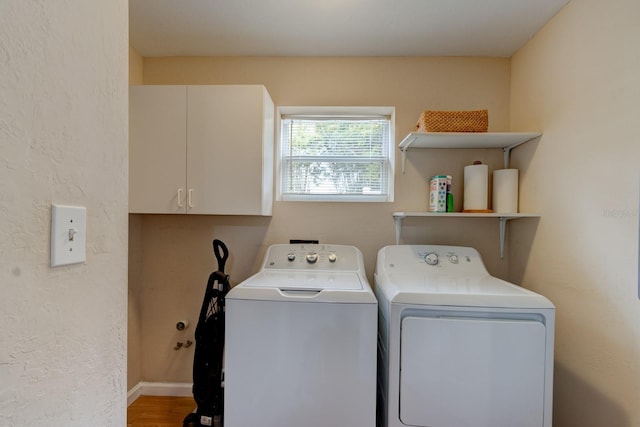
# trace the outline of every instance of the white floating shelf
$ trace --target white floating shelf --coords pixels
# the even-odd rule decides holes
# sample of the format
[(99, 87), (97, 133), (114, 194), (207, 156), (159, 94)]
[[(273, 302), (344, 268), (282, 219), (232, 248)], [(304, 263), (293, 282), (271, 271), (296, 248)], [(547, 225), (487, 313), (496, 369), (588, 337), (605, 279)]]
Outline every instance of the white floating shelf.
[(475, 213), (453, 212), (442, 213), (430, 212), (394, 212), (393, 216), (395, 224), (396, 238), (396, 244), (400, 243), (402, 232), (402, 219), (410, 217), (453, 218), (496, 218), (499, 220), (500, 242), (500, 257), (504, 258), (504, 245), (506, 234), (506, 222), (513, 219), (526, 218), (539, 218), (540, 214), (526, 213)]
[(497, 218), (512, 219), (532, 217), (540, 217), (540, 214), (522, 213), (477, 213), (455, 212), (394, 212), (393, 215), (394, 219), (410, 217), (439, 217), (462, 218)]
[(405, 172), (406, 156), (406, 150), (420, 148), (459, 149), (488, 148), (499, 148), (504, 150), (504, 156), (505, 168), (508, 167), (509, 154), (512, 149), (524, 143), (541, 136), (541, 133), (499, 132), (412, 132), (407, 135), (398, 146), (402, 152), (402, 171)]

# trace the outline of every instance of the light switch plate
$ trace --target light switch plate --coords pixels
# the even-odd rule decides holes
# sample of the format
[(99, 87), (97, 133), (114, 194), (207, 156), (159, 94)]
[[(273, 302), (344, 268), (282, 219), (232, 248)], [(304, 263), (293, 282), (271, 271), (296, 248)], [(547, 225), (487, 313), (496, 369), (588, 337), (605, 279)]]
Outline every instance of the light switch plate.
[(86, 261), (86, 207), (56, 205), (52, 205), (51, 230), (51, 266), (53, 267), (71, 264), (82, 263)]

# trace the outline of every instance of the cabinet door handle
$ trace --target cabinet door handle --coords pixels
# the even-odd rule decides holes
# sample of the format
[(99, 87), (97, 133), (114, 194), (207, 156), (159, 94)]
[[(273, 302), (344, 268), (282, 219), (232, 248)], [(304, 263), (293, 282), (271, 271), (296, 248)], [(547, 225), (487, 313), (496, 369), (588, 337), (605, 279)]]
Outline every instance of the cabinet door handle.
[(189, 208), (193, 208), (192, 199), (193, 189), (189, 189), (188, 192), (188, 206)]
[(178, 188), (177, 199), (177, 204), (179, 208), (185, 207), (184, 206), (182, 202), (182, 195), (183, 191), (182, 188)]

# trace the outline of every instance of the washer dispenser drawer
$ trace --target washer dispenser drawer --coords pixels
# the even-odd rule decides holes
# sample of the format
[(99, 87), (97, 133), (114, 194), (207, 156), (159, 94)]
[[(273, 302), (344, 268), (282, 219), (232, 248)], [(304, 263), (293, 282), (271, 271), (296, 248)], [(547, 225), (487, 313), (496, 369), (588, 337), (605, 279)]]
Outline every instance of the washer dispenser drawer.
[(531, 320), (512, 320), (454, 317), (407, 317), (402, 320), (400, 392), (400, 419), (405, 425), (437, 427), (539, 427), (543, 425), (543, 412), (545, 369), (545, 324)]

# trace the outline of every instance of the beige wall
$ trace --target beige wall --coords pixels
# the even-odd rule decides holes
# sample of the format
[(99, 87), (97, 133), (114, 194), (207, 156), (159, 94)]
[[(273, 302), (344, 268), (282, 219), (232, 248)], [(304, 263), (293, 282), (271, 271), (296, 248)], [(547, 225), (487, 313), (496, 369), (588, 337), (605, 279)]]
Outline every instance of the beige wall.
[[(265, 249), (271, 244), (288, 242), (292, 238), (314, 238), (326, 243), (355, 245), (363, 251), (368, 275), (372, 279), (378, 249), (395, 242), (393, 211), (427, 210), (427, 179), (432, 175), (445, 173), (453, 175), (456, 206), (461, 209), (461, 186), (463, 166), (479, 159), (493, 168), (502, 168), (502, 152), (493, 150), (449, 151), (416, 150), (409, 155), (406, 175), (400, 173), (400, 154), (396, 151), (395, 203), (310, 203), (274, 202), (273, 217), (245, 217), (140, 215), (141, 233), (141, 265), (141, 279), (142, 380), (148, 381), (190, 382), (194, 348), (173, 351), (176, 341), (192, 338), (208, 275), (216, 266), (211, 247), (212, 238), (219, 238), (226, 242), (232, 253), (227, 270), (235, 285), (257, 270)], [(396, 144), (412, 130), (421, 111), (425, 109), (489, 109), (490, 131), (507, 131), (509, 123), (510, 60), (493, 58), (144, 58), (144, 84), (265, 84), (276, 105), (379, 105), (396, 107)], [(406, 219), (403, 234), (405, 243), (437, 243), (476, 246), (493, 274), (506, 278), (508, 258), (499, 259), (498, 224), (495, 220)], [(192, 327), (182, 334), (173, 327), (182, 318), (191, 320)]]
[(129, 84), (134, 85), (138, 85), (143, 84), (143, 72), (144, 58), (133, 48), (129, 46)]
[[(126, 425), (126, 359), (127, 213), (128, 196), (127, 79), (128, 14), (126, 1), (90, 2), (75, 0), (60, 2), (26, 2), (22, 0), (2, 0), (0, 11), (0, 317), (2, 324), (0, 335), (0, 426), (82, 426), (95, 425), (120, 427)], [(50, 220), (52, 203), (86, 206), (87, 210), (87, 263), (50, 268)]]
[[(640, 39), (640, 3), (635, 0), (574, 0), (512, 59), (511, 119), (514, 130), (540, 129), (545, 132), (541, 140), (520, 150), (514, 159), (522, 171), (521, 205), (543, 214), (538, 227), (523, 223), (511, 224), (511, 278), (548, 296), (557, 305), (556, 369), (554, 411), (554, 426), (598, 427), (603, 426), (640, 426), (640, 302), (637, 297), (638, 251), (638, 184), (640, 157), (640, 50), (636, 44)], [(529, 236), (529, 241), (517, 240)]]

